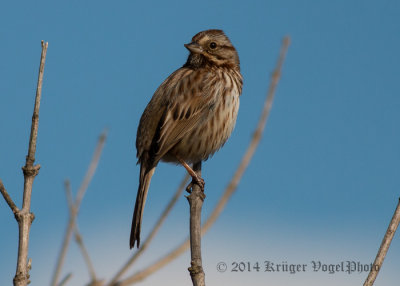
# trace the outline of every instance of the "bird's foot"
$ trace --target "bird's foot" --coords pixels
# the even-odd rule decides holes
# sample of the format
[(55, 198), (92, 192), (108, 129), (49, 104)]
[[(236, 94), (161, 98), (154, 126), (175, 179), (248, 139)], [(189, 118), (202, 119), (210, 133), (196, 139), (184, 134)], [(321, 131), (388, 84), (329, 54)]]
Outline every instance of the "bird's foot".
[(193, 185), (195, 184), (199, 186), (202, 192), (204, 192), (204, 189), (205, 183), (204, 179), (196, 175), (192, 177), (192, 180), (186, 188), (186, 191), (189, 193), (193, 192), (192, 191)]
[[(197, 184), (200, 188), (203, 193), (204, 191), (205, 181), (197, 174), (196, 173), (184, 160), (177, 156), (175, 156), (177, 159), (187, 171), (192, 178), (192, 180), (190, 184), (186, 187), (186, 191), (189, 193), (191, 193), (192, 189), (194, 184)], [(200, 164), (200, 171), (201, 169), (201, 162), (197, 163)]]

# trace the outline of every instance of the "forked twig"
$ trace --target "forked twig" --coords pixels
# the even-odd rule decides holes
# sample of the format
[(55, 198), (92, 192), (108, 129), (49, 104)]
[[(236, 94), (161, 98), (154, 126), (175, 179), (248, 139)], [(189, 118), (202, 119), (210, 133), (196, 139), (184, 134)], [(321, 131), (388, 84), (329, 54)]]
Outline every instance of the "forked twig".
[(79, 189), (74, 203), (73, 204), (73, 211), (75, 212), (70, 215), (63, 241), (62, 247), (58, 258), (55, 270), (53, 274), (51, 285), (56, 286), (58, 283), (59, 277), (65, 258), (73, 231), (74, 231), (76, 218), (78, 214), (81, 202), (91, 180), (95, 172), (98, 165), (105, 142), (107, 135), (107, 131), (103, 131), (99, 138), (93, 157), (83, 181)]
[[(78, 245), (88, 268), (88, 271), (90, 275), (91, 279), (91, 283), (97, 282), (98, 281), (96, 275), (94, 267), (89, 255), (89, 254), (83, 242), (83, 239), (79, 231), (78, 226), (76, 221), (75, 220), (74, 231), (75, 235), (75, 239)], [(74, 216), (76, 212), (76, 209), (73, 200), (72, 193), (69, 180), (65, 180), (65, 188), (67, 200), (68, 205), (70, 213), (70, 216)]]
[[(261, 136), (264, 130), (271, 108), (276, 88), (280, 78), (283, 63), (290, 43), (290, 37), (285, 37), (280, 51), (280, 55), (275, 69), (272, 75), (271, 81), (262, 113), (255, 131), (249, 146), (240, 163), (239, 166), (221, 198), (210, 216), (202, 227), (202, 234), (204, 234), (214, 223), (224, 208), (227, 202), (234, 192), (258, 145), (261, 139)], [(141, 271), (140, 271), (116, 284), (119, 286), (131, 285), (144, 279), (172, 261), (184, 252), (189, 248), (189, 240), (185, 240), (183, 243), (153, 264)]]
[(387, 253), (390, 246), (391, 242), (398, 227), (400, 220), (400, 198), (399, 201), (390, 223), (384, 237), (372, 267), (368, 276), (363, 286), (372, 286), (382, 266), (385, 257)]
[(29, 237), (31, 224), (34, 219), (34, 214), (30, 211), (33, 182), (40, 169), (40, 165), (34, 165), (37, 140), (39, 118), (39, 114), (44, 68), (48, 45), (49, 44), (42, 41), (41, 44), (42, 48), (36, 94), (30, 134), (28, 153), (26, 157), (26, 164), (22, 168), (24, 176), (24, 185), (22, 209), (18, 209), (7, 192), (1, 181), (0, 182), (0, 191), (13, 212), (18, 223), (19, 231), (19, 240), (17, 266), (16, 273), (13, 280), (14, 286), (24, 286), (30, 283), (29, 278), (29, 271), (31, 267), (31, 261), (28, 257)]

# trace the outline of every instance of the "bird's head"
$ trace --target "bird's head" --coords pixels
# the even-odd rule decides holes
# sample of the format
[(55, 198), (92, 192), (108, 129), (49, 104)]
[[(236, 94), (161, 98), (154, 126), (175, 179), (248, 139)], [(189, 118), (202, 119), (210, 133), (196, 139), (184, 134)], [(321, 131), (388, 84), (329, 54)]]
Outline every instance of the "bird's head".
[(238, 67), (240, 63), (238, 55), (236, 50), (232, 44), (229, 39), (222, 30), (208, 30), (197, 33), (192, 39), (192, 42), (184, 45), (190, 52), (186, 65), (194, 67), (200, 67), (207, 64), (215, 65), (219, 66)]

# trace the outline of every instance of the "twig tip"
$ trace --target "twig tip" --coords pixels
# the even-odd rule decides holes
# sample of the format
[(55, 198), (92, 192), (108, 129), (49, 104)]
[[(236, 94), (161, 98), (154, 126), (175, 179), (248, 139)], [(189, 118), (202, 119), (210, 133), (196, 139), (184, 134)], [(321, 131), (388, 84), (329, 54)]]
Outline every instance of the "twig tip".
[(289, 46), (291, 43), (291, 37), (288, 35), (286, 35), (283, 40), (285, 45), (285, 46)]
[(43, 40), (41, 40), (41, 46), (42, 48), (46, 48), (46, 50), (48, 46), (48, 42), (46, 42)]
[(102, 132), (99, 138), (100, 141), (105, 141), (105, 140), (107, 137), (109, 130), (109, 128), (107, 127), (105, 127)]

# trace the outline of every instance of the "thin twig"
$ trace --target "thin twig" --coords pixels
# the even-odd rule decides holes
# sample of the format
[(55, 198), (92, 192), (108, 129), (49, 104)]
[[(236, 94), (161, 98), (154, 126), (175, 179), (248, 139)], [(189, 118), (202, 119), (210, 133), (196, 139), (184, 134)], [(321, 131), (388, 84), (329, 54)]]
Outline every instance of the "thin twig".
[(67, 274), (63, 279), (62, 279), (58, 285), (59, 286), (65, 286), (70, 279), (71, 277), (72, 279), (72, 273)]
[(82, 183), (78, 191), (77, 196), (75, 201), (75, 205), (78, 209), (79, 208), (84, 195), (88, 187), (97, 168), (101, 155), (104, 146), (108, 131), (105, 129), (100, 136), (94, 153), (93, 158), (89, 166), (88, 170)]
[(64, 183), (65, 195), (66, 195), (67, 203), (70, 214), (70, 216), (73, 214), (75, 214), (75, 209), (72, 192), (71, 188), (70, 181), (69, 179), (66, 179)]
[(75, 230), (74, 228), (75, 235), (75, 239), (80, 249), (84, 259), (88, 268), (89, 273), (91, 278), (91, 284), (100, 282), (97, 278), (93, 264), (91, 260), (88, 252), (83, 242), (83, 239), (80, 233), (77, 225), (75, 223)]
[[(187, 198), (190, 206), (190, 237), (191, 259), (191, 265), (188, 269), (191, 277), (193, 286), (205, 286), (205, 274), (202, 266), (201, 243), (201, 213), (203, 202), (205, 198), (205, 195), (198, 184), (193, 184), (193, 186), (190, 194)], [(201, 161), (193, 165), (193, 170), (200, 179), (201, 177)]]
[(184, 189), (190, 178), (188, 174), (186, 174), (170, 201), (160, 216), (158, 220), (151, 231), (149, 235), (141, 246), (123, 266), (107, 285), (110, 286), (114, 286), (121, 277), (134, 263), (148, 247), (160, 228), (163, 223), (167, 217), (181, 195)]
[[(221, 198), (212, 213), (202, 227), (202, 235), (212, 226), (224, 208), (227, 202), (234, 192), (258, 145), (261, 139), (261, 136), (264, 130), (271, 108), (276, 88), (280, 78), (283, 63), (290, 43), (290, 37), (285, 37), (280, 51), (280, 55), (275, 69), (272, 75), (270, 86), (267, 93), (267, 96), (261, 116), (249, 146), (244, 155), (235, 173)], [(189, 240), (185, 240), (182, 244), (163, 257), (159, 259), (153, 264), (146, 268), (123, 280), (116, 285), (120, 286), (132, 285), (144, 279), (160, 269), (178, 257), (189, 248)]]
[[(98, 281), (96, 275), (94, 267), (89, 255), (89, 254), (83, 242), (83, 239), (79, 231), (79, 229), (76, 220), (74, 226), (75, 239), (78, 245), (88, 268), (88, 271), (91, 278), (91, 283), (96, 282)], [(67, 200), (68, 205), (70, 213), (70, 216), (75, 216), (76, 210), (73, 200), (72, 193), (69, 180), (65, 180), (65, 188)]]
[(11, 209), (15, 216), (19, 211), (18, 207), (15, 204), (12, 199), (9, 195), (4, 186), (1, 179), (0, 180), (0, 191), (2, 194), (5, 200)]
[(32, 118), (32, 122), (31, 129), (29, 144), (28, 153), (26, 160), (26, 165), (33, 166), (34, 160), (35, 162), (35, 157), (37, 138), (39, 118), (39, 114), (41, 95), (43, 79), (45, 61), (47, 52), (48, 44), (47, 42), (41, 41), (42, 48), (41, 61), (40, 63), (38, 79), (35, 102), (34, 110)]
[(0, 190), (4, 198), (14, 214), (18, 223), (19, 235), (18, 256), (16, 273), (13, 280), (14, 286), (25, 286), (29, 284), (29, 271), (31, 268), (31, 259), (28, 260), (29, 237), (31, 225), (34, 219), (34, 214), (30, 211), (33, 182), (40, 168), (40, 165), (34, 165), (36, 148), (39, 118), (39, 113), (43, 78), (44, 68), (48, 44), (43, 41), (41, 43), (42, 48), (35, 101), (34, 109), (32, 119), (31, 128), (28, 151), (25, 164), (22, 168), (24, 176), (24, 186), (22, 208), (20, 211), (7, 192), (0, 179)]
[(72, 232), (74, 227), (74, 222), (75, 218), (70, 217), (67, 225), (67, 229), (65, 233), (61, 250), (57, 261), (57, 265), (54, 272), (52, 280), (51, 285), (54, 286), (58, 284), (58, 278), (61, 272), (61, 271), (67, 251), (71, 237)]
[(400, 198), (399, 201), (390, 223), (384, 237), (372, 267), (368, 276), (363, 286), (372, 286), (381, 268), (386, 255), (390, 246), (391, 242), (398, 227), (400, 220)]
[(59, 276), (63, 265), (75, 224), (76, 218), (78, 214), (81, 202), (91, 180), (95, 172), (98, 165), (105, 142), (108, 132), (104, 131), (99, 138), (93, 157), (86, 174), (84, 179), (78, 191), (76, 199), (74, 203), (74, 215), (69, 217), (69, 219), (64, 237), (62, 246), (60, 251), (55, 270), (53, 274), (51, 285), (56, 286), (58, 283)]
[(116, 285), (121, 286), (125, 286), (134, 284), (141, 281), (154, 273), (160, 269), (174, 260), (178, 257), (183, 253), (189, 249), (190, 243), (189, 239), (188, 239), (183, 242), (183, 243), (166, 255), (153, 264), (129, 277), (115, 284)]

